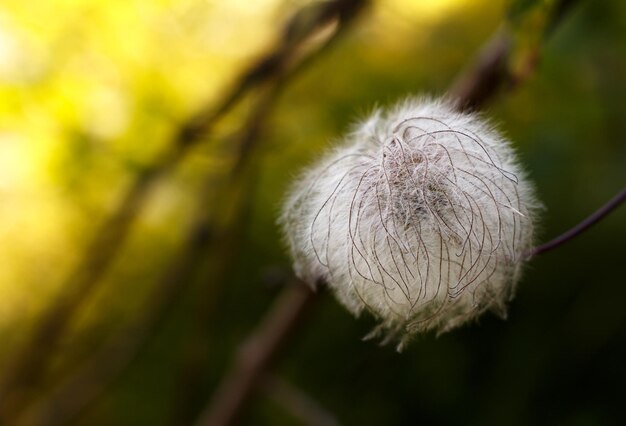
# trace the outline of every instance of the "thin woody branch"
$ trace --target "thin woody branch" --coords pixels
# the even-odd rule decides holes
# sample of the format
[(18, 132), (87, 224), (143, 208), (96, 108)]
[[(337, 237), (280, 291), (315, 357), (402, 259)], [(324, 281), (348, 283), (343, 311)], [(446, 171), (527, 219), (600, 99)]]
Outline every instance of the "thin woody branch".
[(297, 326), (307, 308), (314, 300), (314, 293), (306, 284), (296, 281), (287, 285), (260, 324), (243, 343), (237, 352), (232, 370), (227, 375), (227, 380), (222, 381), (214, 397), (196, 422), (196, 426), (221, 426), (231, 424), (263, 375)]
[[(55, 425), (70, 419), (104, 391), (107, 387), (132, 361), (167, 311), (173, 299), (193, 277), (193, 272), (206, 256), (207, 250), (216, 245), (216, 235), (223, 233), (219, 228), (223, 221), (219, 217), (207, 216), (205, 196), (201, 198), (198, 217), (190, 228), (184, 249), (172, 264), (163, 278), (156, 286), (145, 310), (130, 328), (113, 337), (107, 344), (63, 382), (46, 398), (18, 417), (26, 424), (38, 424)], [(349, 0), (338, 0), (307, 11), (308, 20), (299, 28), (295, 28), (303, 21), (303, 11), (296, 15), (288, 24), (278, 52), (289, 52), (290, 58), (278, 67), (276, 63), (277, 52), (270, 54), (248, 73), (225, 100), (217, 112), (204, 120), (191, 120), (179, 133), (179, 140), (189, 144), (195, 141), (190, 135), (199, 138), (204, 131), (199, 124), (225, 112), (241, 94), (241, 87), (263, 80), (268, 87), (267, 92), (257, 103), (236, 144), (236, 156), (229, 180), (220, 193), (233, 193), (231, 186), (236, 184), (244, 169), (259, 138), (260, 128), (271, 110), (271, 106), (283, 85), (312, 61), (335, 40), (349, 22), (366, 2)], [(314, 49), (302, 53), (297, 50), (312, 33), (331, 20), (336, 20), (339, 25), (326, 41)], [(19, 407), (12, 406), (5, 415), (6, 419), (19, 415)], [(207, 193), (214, 187), (212, 179), (207, 185)], [(262, 65), (270, 61), (274, 66)]]
[[(207, 197), (204, 195), (199, 198), (198, 210), (183, 247), (153, 290), (145, 305), (145, 309), (132, 322), (131, 326), (114, 336), (90, 358), (64, 380), (44, 399), (35, 404), (19, 417), (17, 424), (58, 425), (64, 424), (72, 419), (90, 403), (103, 393), (107, 388), (131, 363), (166, 315), (180, 293), (186, 289), (194, 277), (197, 265), (202, 263), (206, 258), (206, 251), (216, 239), (216, 230), (207, 216), (205, 201)], [(241, 144), (251, 138), (255, 138), (261, 116), (256, 114), (250, 121), (243, 134)], [(204, 194), (211, 192), (214, 183), (210, 179), (205, 186)], [(262, 102), (258, 110), (263, 112), (266, 102)]]
[[(209, 328), (214, 318), (212, 314), (215, 301), (219, 299), (220, 283), (226, 281), (232, 272), (231, 267), (234, 259), (237, 255), (240, 236), (236, 231), (229, 237), (224, 238), (222, 243), (215, 244), (219, 249), (219, 262), (211, 269), (210, 278), (206, 280), (201, 292), (202, 296), (198, 298), (193, 310), (194, 325), (187, 343), (181, 352), (189, 356), (183, 356), (180, 367), (179, 387), (183, 390), (177, 394), (174, 412), (173, 423), (187, 423), (197, 416), (197, 405), (193, 403), (194, 399), (204, 388), (203, 381), (199, 378), (204, 377), (210, 350), (206, 342), (206, 336), (210, 333)], [(349, 23), (357, 17), (360, 7), (355, 7), (351, 15), (343, 15), (335, 25), (330, 26), (331, 32), (324, 31), (325, 38), (315, 51), (311, 52), (307, 49), (308, 55), (301, 58), (296, 71), (304, 68), (336, 42), (349, 27)], [(241, 179), (244, 170), (251, 155), (250, 144), (257, 145), (257, 139), (249, 139), (249, 144), (243, 145), (245, 151), (233, 170), (233, 176)], [(299, 19), (309, 23), (308, 13), (319, 17), (318, 7), (322, 6), (326, 8), (326, 3), (315, 4), (309, 9), (299, 13), (304, 15)], [(223, 229), (235, 228), (240, 230), (241, 226), (227, 226)], [(225, 191), (226, 195), (236, 191)], [(250, 199), (244, 194), (243, 198)], [(367, 3), (362, 1), (361, 6)], [(251, 180), (250, 175), (246, 179)]]
[[(213, 179), (208, 179), (199, 198), (194, 218), (188, 232), (181, 251), (177, 254), (153, 289), (145, 304), (144, 310), (132, 321), (130, 326), (113, 336), (93, 355), (53, 389), (51, 393), (21, 414), (15, 424), (49, 426), (62, 425), (70, 421), (90, 403), (100, 396), (115, 379), (129, 366), (153, 333), (162, 322), (181, 293), (186, 289), (194, 279), (199, 265), (206, 261), (208, 249), (215, 246), (220, 234), (216, 217), (208, 214), (205, 204), (214, 185)], [(273, 102), (277, 94), (276, 89), (272, 89), (257, 103), (257, 107), (245, 124), (237, 144), (240, 150), (252, 140), (256, 140), (260, 127), (269, 111), (268, 104)], [(232, 184), (227, 184), (222, 192), (232, 191)]]
[(529, 255), (529, 257), (535, 256), (550, 251), (567, 243), (607, 216), (624, 202), (626, 201), (626, 188), (625, 188), (603, 206), (577, 225), (552, 240), (533, 249)]

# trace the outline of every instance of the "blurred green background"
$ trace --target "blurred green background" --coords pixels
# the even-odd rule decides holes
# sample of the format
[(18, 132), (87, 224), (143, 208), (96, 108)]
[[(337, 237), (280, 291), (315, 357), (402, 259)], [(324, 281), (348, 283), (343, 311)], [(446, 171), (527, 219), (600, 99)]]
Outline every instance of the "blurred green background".
[[(244, 69), (274, 44), (286, 19), (307, 2), (300, 0), (226, 1), (178, 0), (6, 1), (0, 5), (0, 270), (0, 370), (25, 340), (43, 311), (63, 289), (62, 284), (99, 223), (108, 216), (135, 175), (154, 161), (182, 120), (204, 105), (214, 103)], [(420, 336), (402, 353), (361, 340), (375, 324), (367, 317), (356, 320), (324, 293), (283, 353), (274, 373), (322, 405), (342, 425), (626, 425), (626, 209), (620, 209), (575, 241), (531, 261), (506, 322), (487, 314), (480, 322), (441, 336)], [(140, 354), (102, 396), (72, 421), (81, 425), (150, 425), (187, 424), (195, 418), (232, 362), (234, 352), (274, 299), (290, 266), (275, 221), (288, 180), (368, 110), (413, 94), (441, 95), (506, 17), (540, 2), (492, 0), (375, 1), (338, 41), (286, 84), (266, 122), (246, 175), (254, 185), (245, 196), (244, 211), (226, 250), (215, 249), (190, 287), (185, 285)], [(545, 205), (539, 240), (545, 241), (574, 225), (623, 188), (626, 178), (626, 2), (586, 0), (572, 9), (544, 45), (536, 71), (522, 86), (497, 98), (485, 109), (515, 143)], [(156, 188), (118, 259), (95, 292), (86, 298), (56, 352), (40, 354), (49, 358), (45, 379), (32, 397), (35, 402), (101, 347), (103, 341), (125, 329), (145, 308), (150, 291), (179, 250), (206, 178), (214, 179), (217, 193), (231, 167), (231, 145), (253, 103), (245, 100)], [(302, 424), (281, 402), (261, 389), (243, 415), (241, 424), (260, 425)], [(202, 207), (208, 211), (222, 208), (209, 202)]]

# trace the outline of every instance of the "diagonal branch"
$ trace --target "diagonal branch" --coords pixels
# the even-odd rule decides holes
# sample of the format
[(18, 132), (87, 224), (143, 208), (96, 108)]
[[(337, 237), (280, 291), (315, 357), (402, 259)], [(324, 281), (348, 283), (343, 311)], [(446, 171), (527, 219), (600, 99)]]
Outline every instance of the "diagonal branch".
[[(71, 375), (56, 386), (51, 393), (21, 414), (16, 424), (47, 426), (61, 425), (70, 421), (90, 403), (103, 393), (107, 388), (131, 363), (173, 306), (178, 297), (194, 280), (199, 265), (206, 261), (208, 251), (219, 238), (220, 233), (217, 216), (207, 213), (206, 202), (213, 190), (213, 179), (208, 179), (199, 198), (192, 224), (189, 228), (182, 249), (168, 266), (164, 274), (151, 292), (145, 304), (144, 310), (133, 320), (131, 325), (112, 337), (93, 355), (76, 369)], [(254, 112), (245, 125), (237, 144), (239, 149), (256, 138), (268, 110), (268, 103), (272, 103), (277, 93), (273, 88), (258, 102)], [(235, 184), (225, 185), (224, 193)]]
[[(215, 244), (219, 249), (219, 260), (210, 271), (210, 276), (205, 281), (193, 310), (194, 321), (190, 332), (190, 336), (181, 351), (183, 355), (181, 359), (179, 371), (179, 387), (181, 391), (177, 393), (173, 416), (173, 423), (187, 423), (197, 416), (198, 404), (204, 402), (196, 399), (203, 394), (207, 360), (210, 356), (210, 349), (207, 343), (207, 335), (211, 334), (209, 328), (214, 318), (212, 314), (215, 303), (219, 298), (220, 283), (225, 282), (232, 273), (231, 267), (239, 251), (237, 249), (241, 236), (236, 229), (243, 227), (237, 226), (227, 225), (222, 226), (227, 236)], [(330, 27), (331, 32), (324, 31), (325, 39), (316, 51), (311, 55), (306, 57), (298, 67), (301, 69), (313, 60), (340, 38), (343, 33), (349, 28), (349, 23), (357, 17), (360, 10), (367, 2), (366, 0), (351, 4), (357, 6), (352, 9), (352, 13), (340, 15), (337, 24)], [(323, 3), (315, 3), (309, 8), (305, 8), (302, 17), (303, 21), (308, 22), (307, 16), (317, 16), (319, 6), (325, 8), (327, 4)], [(250, 158), (250, 149), (235, 167), (233, 173), (240, 177), (246, 164), (246, 158)], [(250, 186), (247, 189), (249, 195)], [(229, 193), (235, 191), (225, 191)]]
[(237, 353), (233, 369), (227, 374), (228, 380), (224, 380), (220, 385), (215, 396), (196, 422), (196, 426), (220, 426), (232, 424), (241, 407), (250, 396), (255, 386), (295, 329), (303, 315), (306, 308), (315, 300), (313, 291), (304, 283), (297, 280), (287, 285), (259, 325), (243, 343)]
[[(460, 110), (470, 110), (479, 109), (494, 98), (504, 89), (513, 89), (525, 82), (532, 74), (536, 68), (544, 39), (551, 35), (561, 22), (578, 2), (578, 0), (557, 0), (546, 13), (548, 14), (543, 26), (537, 30), (541, 33), (536, 35), (537, 43), (521, 52), (516, 52), (516, 39), (519, 35), (515, 24), (510, 22), (500, 28), (485, 45), (466, 71), (460, 74), (449, 90), (448, 96), (455, 101)], [(517, 62), (525, 65), (516, 69), (512, 64), (512, 57), (516, 54), (521, 54), (522, 58), (516, 58)]]
[[(160, 325), (180, 294), (187, 288), (194, 278), (198, 265), (206, 260), (207, 250), (215, 241), (216, 233), (215, 225), (207, 215), (206, 202), (209, 193), (213, 192), (214, 181), (208, 179), (199, 200), (195, 217), (189, 229), (182, 249), (168, 267), (165, 273), (156, 285), (145, 303), (145, 309), (132, 321), (130, 326), (113, 336), (85, 362), (73, 371), (71, 375), (60, 383), (42, 400), (36, 403), (18, 418), (17, 424), (40, 425), (60, 425), (68, 422), (105, 391), (110, 384), (131, 364), (149, 338)], [(255, 114), (248, 122), (241, 137), (240, 146), (256, 136), (259, 123), (262, 119), (262, 114)], [(257, 111), (264, 111), (268, 102), (260, 102)]]
[[(209, 249), (217, 245), (217, 235), (227, 233), (221, 227), (236, 226), (237, 221), (230, 216), (232, 209), (222, 215), (213, 210), (207, 214), (205, 195), (199, 201), (199, 211), (189, 230), (187, 240), (181, 253), (171, 265), (161, 281), (156, 285), (144, 311), (130, 328), (113, 337), (90, 359), (75, 371), (73, 375), (56, 387), (48, 397), (36, 404), (20, 418), (27, 424), (60, 424), (74, 416), (91, 401), (101, 394), (106, 388), (132, 361), (165, 315), (172, 301), (193, 278), (194, 273), (205, 258)], [(256, 104), (235, 146), (236, 150), (234, 165), (226, 184), (218, 193), (226, 195), (239, 192), (233, 187), (239, 184), (240, 177), (259, 138), (260, 129), (270, 111), (272, 105), (284, 84), (312, 61), (333, 42), (366, 2), (361, 0), (338, 0), (322, 4), (319, 8), (306, 10), (306, 16), (301, 12), (294, 17), (286, 27), (283, 46), (291, 43), (306, 44), (308, 37), (325, 24), (333, 20), (338, 22), (335, 32), (323, 43), (312, 49), (307, 45), (306, 52), (300, 52), (298, 46), (290, 48), (289, 62), (273, 68), (272, 74), (266, 78), (267, 91)], [(242, 81), (243, 86), (265, 74), (270, 65), (258, 66), (247, 75), (255, 76)], [(198, 125), (190, 125), (178, 133), (188, 139), (190, 134), (201, 135)], [(18, 414), (19, 406), (5, 413), (5, 420)], [(212, 192), (214, 185), (212, 180), (206, 183), (205, 193)], [(234, 101), (231, 94), (222, 105), (221, 111)], [(213, 206), (221, 204), (219, 194)], [(304, 23), (303, 17), (309, 17)]]
[(0, 420), (19, 408), (30, 392), (38, 386), (44, 373), (49, 353), (55, 350), (58, 343), (81, 304), (93, 291), (112, 263), (153, 188), (163, 176), (170, 172), (192, 147), (200, 142), (205, 134), (209, 133), (217, 121), (228, 112), (249, 92), (273, 79), (292, 63), (308, 40), (319, 28), (333, 19), (343, 20), (364, 2), (355, 0), (326, 2), (305, 24), (300, 26), (302, 15), (298, 13), (285, 27), (282, 38), (271, 52), (262, 58), (243, 74), (215, 107), (208, 107), (181, 124), (171, 139), (168, 150), (157, 159), (154, 164), (140, 173), (122, 197), (113, 214), (99, 227), (77, 266), (62, 285), (62, 293), (42, 316), (31, 335), (23, 347), (19, 348), (9, 362), (0, 381)]

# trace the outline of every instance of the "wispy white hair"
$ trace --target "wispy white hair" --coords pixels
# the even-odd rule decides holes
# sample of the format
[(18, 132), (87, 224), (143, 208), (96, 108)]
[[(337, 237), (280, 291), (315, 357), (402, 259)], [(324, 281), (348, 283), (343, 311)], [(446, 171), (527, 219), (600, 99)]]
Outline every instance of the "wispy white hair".
[(284, 203), (281, 223), (297, 275), (310, 283), (326, 282), (343, 305), (356, 315), (367, 309), (381, 321), (378, 330), (405, 341), (416, 332), (431, 330), (444, 332), (475, 318), (488, 309), (505, 316), (506, 303), (513, 295), (525, 259), (533, 241), (533, 225), (537, 204), (533, 188), (519, 164), (510, 143), (487, 121), (477, 114), (459, 113), (446, 100), (408, 99), (388, 111), (376, 110), (331, 151), (304, 172), (292, 186)]

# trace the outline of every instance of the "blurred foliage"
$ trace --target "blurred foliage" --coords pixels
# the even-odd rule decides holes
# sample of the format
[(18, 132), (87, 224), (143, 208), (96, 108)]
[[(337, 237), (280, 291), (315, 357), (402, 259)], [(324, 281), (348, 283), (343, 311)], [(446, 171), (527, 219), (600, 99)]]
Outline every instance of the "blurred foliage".
[[(227, 1), (177, 0), (6, 1), (0, 7), (0, 240), (0, 339), (5, 349), (17, 346), (72, 266), (97, 225), (105, 217), (137, 171), (151, 163), (183, 118), (219, 97), (240, 72), (278, 36), (279, 23), (305, 3), (300, 0)], [(570, 244), (532, 261), (506, 322), (489, 315), (479, 323), (437, 338), (427, 334), (402, 353), (361, 340), (374, 323), (369, 317), (355, 321), (331, 299), (324, 296), (286, 354), (278, 372), (335, 414), (342, 424), (585, 425), (626, 424), (622, 399), (626, 392), (626, 322), (624, 268), (626, 217), (623, 208)], [(212, 301), (202, 385), (191, 404), (198, 411), (224, 372), (239, 342), (259, 319), (277, 291), (272, 283), (289, 268), (275, 223), (281, 197), (290, 178), (374, 105), (384, 105), (411, 94), (442, 94), (490, 34), (509, 16), (522, 46), (535, 46), (539, 40), (523, 38), (542, 25), (550, 1), (470, 1), (454, 0), (424, 1), (377, 1), (339, 43), (287, 85), (270, 119), (254, 164), (254, 182), (238, 254)], [(620, 190), (626, 181), (626, 3), (584, 1), (562, 22), (542, 51), (540, 65), (529, 82), (494, 102), (488, 111), (515, 142), (546, 206), (541, 237), (545, 240), (576, 223)], [(54, 363), (53, 379), (64, 374), (142, 310), (142, 301), (179, 247), (203, 180), (214, 175), (217, 183), (228, 170), (231, 140), (249, 105), (244, 103), (158, 188), (120, 258), (97, 293), (87, 301)], [(186, 341), (197, 338), (192, 311), (201, 292), (196, 286), (184, 293), (161, 328), (122, 379), (78, 420), (78, 424), (103, 425), (170, 424), (174, 416)], [(286, 411), (261, 395), (246, 414), (244, 424), (298, 424)], [(0, 363), (10, 354), (2, 349)]]

